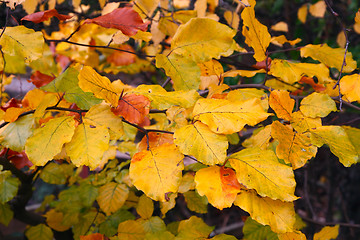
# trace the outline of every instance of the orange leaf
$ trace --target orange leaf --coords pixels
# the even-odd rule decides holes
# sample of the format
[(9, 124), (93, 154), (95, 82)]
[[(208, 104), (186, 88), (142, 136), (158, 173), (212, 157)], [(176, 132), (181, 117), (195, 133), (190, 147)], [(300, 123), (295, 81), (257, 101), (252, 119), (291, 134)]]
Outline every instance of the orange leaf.
[(313, 79), (314, 78), (303, 76), (302, 77), (298, 83), (303, 84), (308, 84), (313, 87), (314, 90), (318, 92), (321, 92), (326, 90), (326, 87), (324, 85), (315, 83)]
[(43, 86), (48, 84), (49, 83), (53, 80), (55, 79), (55, 77), (44, 74), (39, 71), (36, 71), (33, 75), (32, 73), (30, 80), (28, 80), (28, 82), (32, 82), (37, 88), (39, 88)]
[(80, 240), (103, 240), (105, 239), (103, 234), (98, 233), (94, 233), (89, 235), (84, 236), (80, 236)]
[(115, 115), (120, 115), (126, 119), (124, 120), (126, 120), (132, 123), (139, 124), (143, 122), (147, 114), (148, 115), (149, 114), (150, 102), (147, 97), (141, 95), (131, 94), (126, 94), (126, 95), (122, 97), (119, 101), (118, 106), (114, 109), (112, 110)]
[[(107, 57), (107, 61), (116, 65), (117, 66), (122, 66), (131, 64), (135, 62), (136, 60), (136, 55), (128, 52), (116, 51), (114, 51), (111, 55)], [(123, 45), (119, 47), (119, 49), (127, 51), (134, 52), (134, 49), (129, 45)]]
[(71, 18), (71, 16), (59, 14), (56, 9), (53, 9), (45, 11), (39, 12), (38, 12), (31, 14), (28, 15), (22, 18), (21, 20), (25, 20), (34, 22), (35, 23), (39, 23), (48, 20), (53, 17), (55, 17), (59, 19), (61, 21), (63, 21)]
[(270, 95), (269, 100), (270, 107), (274, 110), (277, 116), (282, 119), (290, 121), (292, 117), (291, 118), (293, 107), (294, 109), (295, 100), (291, 99), (289, 95), (289, 92), (284, 90), (273, 90), (275, 91), (271, 91)]
[(8, 109), (7, 110), (4, 115), (3, 120), (7, 122), (13, 122), (17, 120), (19, 115), (27, 111), (27, 109), (25, 108), (12, 107)]
[[(151, 148), (159, 146), (163, 144), (168, 143), (173, 144), (173, 138), (172, 134), (161, 133), (155, 132), (151, 132), (148, 134), (149, 138), (149, 147)], [(147, 139), (145, 135), (142, 140), (139, 143), (138, 147), (138, 151), (142, 151), (147, 149)]]
[(125, 8), (120, 8), (116, 9), (110, 13), (104, 15), (93, 19), (88, 19), (83, 23), (94, 23), (103, 27), (108, 28), (115, 28), (121, 30), (125, 35), (132, 36), (136, 34), (138, 30), (145, 31), (147, 30), (148, 23), (143, 23), (142, 19), (138, 13), (131, 8), (127, 7), (123, 7)]

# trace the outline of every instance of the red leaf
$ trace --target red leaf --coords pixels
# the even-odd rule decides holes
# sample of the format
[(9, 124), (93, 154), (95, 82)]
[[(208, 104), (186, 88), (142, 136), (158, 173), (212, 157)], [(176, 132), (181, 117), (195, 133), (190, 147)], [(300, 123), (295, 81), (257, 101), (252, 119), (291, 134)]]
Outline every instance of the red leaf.
[(30, 80), (28, 80), (28, 82), (32, 82), (37, 88), (39, 88), (45, 85), (46, 85), (52, 81), (55, 77), (44, 74), (38, 71), (35, 72), (35, 73), (31, 75)]
[(300, 79), (299, 83), (302, 84), (308, 84), (313, 87), (314, 90), (318, 92), (324, 91), (327, 88), (324, 85), (318, 84), (314, 82), (313, 78), (308, 77), (304, 76)]
[(24, 151), (20, 153), (15, 151), (10, 150), (5, 148), (0, 152), (0, 156), (5, 156), (5, 155), (7, 151), (7, 159), (11, 161), (11, 162), (17, 169), (21, 169), (26, 166), (30, 167), (33, 165), (29, 160), (27, 156)]
[(71, 18), (71, 16), (59, 14), (56, 9), (53, 9), (45, 11), (39, 12), (38, 12), (31, 14), (28, 15), (22, 18), (21, 20), (25, 20), (34, 22), (35, 23), (39, 23), (47, 20), (53, 17), (55, 17), (59, 19), (61, 21), (63, 21)]
[(120, 99), (117, 108), (113, 109), (112, 110), (115, 115), (120, 115), (125, 118), (125, 120), (135, 124), (139, 124), (143, 122), (145, 120), (145, 116), (149, 114), (150, 102), (145, 96), (133, 94), (127, 94)]
[[(114, 64), (118, 66), (122, 66), (131, 64), (135, 62), (136, 60), (136, 55), (131, 53), (118, 51), (114, 51), (111, 55), (107, 57), (107, 61)], [(134, 49), (129, 45), (123, 45), (118, 48), (120, 49), (132, 52), (134, 52)]]
[(138, 13), (131, 8), (127, 7), (123, 7), (125, 8), (120, 8), (116, 9), (110, 13), (104, 15), (93, 19), (88, 19), (83, 23), (94, 23), (106, 28), (115, 28), (121, 30), (123, 34), (130, 36), (135, 35), (139, 30), (146, 31), (147, 27), (149, 23), (144, 23), (142, 19)]
[(11, 98), (9, 101), (2, 106), (1, 107), (2, 110), (5, 111), (9, 108), (13, 107), (17, 108), (21, 107), (21, 102), (15, 99), (16, 98)]

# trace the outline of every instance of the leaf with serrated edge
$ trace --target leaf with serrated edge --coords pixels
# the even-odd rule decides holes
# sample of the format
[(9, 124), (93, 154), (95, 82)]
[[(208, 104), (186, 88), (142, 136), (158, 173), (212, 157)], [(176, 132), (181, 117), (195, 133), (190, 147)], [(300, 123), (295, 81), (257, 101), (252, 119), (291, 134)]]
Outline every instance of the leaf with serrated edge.
[(34, 165), (41, 166), (45, 165), (49, 161), (57, 154), (61, 152), (62, 147), (65, 143), (70, 142), (75, 130), (75, 120), (71, 116), (61, 117), (52, 119), (39, 128), (35, 130), (33, 135), (28, 139), (25, 145), (25, 151), (29, 159)]
[(295, 220), (295, 213), (294, 206), (292, 202), (285, 202), (278, 200), (273, 200), (267, 197), (259, 197), (254, 190), (244, 190), (240, 192), (235, 200), (234, 205), (236, 205), (250, 214), (251, 218), (264, 225), (269, 225), (274, 232), (279, 233), (291, 232), (295, 230), (294, 228)]
[(193, 111), (194, 119), (199, 120), (209, 126), (212, 131), (217, 133), (230, 134), (237, 132), (243, 129), (246, 124), (253, 126), (262, 121), (266, 119), (270, 114), (265, 112), (261, 105), (259, 98), (254, 98), (247, 101), (237, 101), (233, 102), (228, 100), (222, 99), (199, 99), (196, 103)]
[(217, 134), (213, 132), (204, 124), (200, 122), (196, 122), (192, 125), (188, 125), (176, 130), (174, 134), (174, 142), (179, 148), (182, 153), (185, 154), (194, 156), (197, 160), (205, 164), (210, 165), (221, 164), (225, 162), (226, 156), (226, 152), (228, 147), (228, 143), (227, 139), (225, 135)]
[(100, 187), (99, 190), (98, 196), (96, 199), (100, 207), (106, 214), (107, 215), (109, 215), (115, 212), (121, 208), (124, 204), (128, 196), (129, 192), (129, 191), (128, 187), (124, 184), (119, 184), (114, 182), (110, 182)]
[(230, 164), (235, 170), (238, 181), (249, 189), (255, 189), (260, 196), (272, 198), (274, 200), (278, 199), (284, 201), (293, 201), (298, 199), (294, 194), (296, 182), (295, 183), (294, 174), (292, 168), (286, 165), (279, 163), (277, 158), (274, 152), (270, 150), (261, 150), (257, 148), (249, 148), (233, 154), (228, 157)]
[(124, 222), (123, 222), (118, 225), (118, 239), (137, 240), (143, 240), (145, 236), (146, 233), (143, 226), (140, 222), (133, 220), (128, 220)]
[(177, 192), (182, 176), (182, 170), (184, 169), (183, 156), (174, 144), (166, 144), (168, 143), (152, 148), (148, 151), (146, 150), (139, 152), (133, 156), (130, 166), (130, 177), (133, 183), (138, 189), (143, 191), (147, 196), (157, 201), (166, 201), (166, 194), (170, 192)]
[(29, 227), (26, 231), (25, 236), (26, 234), (27, 239), (32, 240), (36, 240), (40, 239), (45, 240), (52, 240), (53, 238), (53, 233), (51, 229), (52, 228), (50, 228), (44, 224), (37, 224), (39, 225)]

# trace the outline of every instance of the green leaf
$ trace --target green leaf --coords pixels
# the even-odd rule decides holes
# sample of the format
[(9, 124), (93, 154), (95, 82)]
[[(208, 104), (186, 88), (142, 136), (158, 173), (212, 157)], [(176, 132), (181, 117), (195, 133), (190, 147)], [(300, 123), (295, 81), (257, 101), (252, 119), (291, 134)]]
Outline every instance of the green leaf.
[(0, 136), (2, 140), (1, 145), (10, 149), (17, 152), (20, 152), (24, 150), (26, 141), (32, 133), (32, 128), (34, 123), (34, 119), (31, 114), (26, 116), (22, 117), (16, 121), (8, 124), (2, 131), (0, 135)]
[(195, 191), (188, 191), (183, 194), (185, 198), (185, 199), (188, 209), (197, 213), (203, 214), (207, 213), (208, 205), (208, 201), (206, 196), (201, 196)]
[(28, 239), (31, 240), (40, 240), (38, 239), (45, 240), (52, 240), (53, 238), (53, 233), (51, 229), (47, 226), (44, 224), (40, 224), (38, 225), (29, 227), (26, 232), (25, 234)]
[(45, 86), (41, 87), (41, 89), (50, 92), (60, 92), (64, 93), (64, 98), (69, 102), (74, 103), (81, 109), (89, 110), (93, 106), (100, 103), (102, 100), (95, 97), (92, 93), (88, 92), (84, 92), (78, 85), (78, 79), (79, 71), (74, 68), (70, 67), (63, 73), (51, 82)]
[(40, 32), (36, 32), (33, 30), (20, 25), (20, 26), (11, 27), (7, 27), (4, 32), (0, 40), (0, 44), (2, 47), (2, 51), (7, 54), (11, 56), (18, 56), (28, 62), (35, 60), (41, 57), (43, 52), (44, 42), (43, 34)]
[(97, 210), (93, 209), (91, 211), (87, 212), (84, 214), (80, 215), (78, 223), (74, 225), (72, 231), (73, 229), (74, 237), (75, 239), (79, 239), (80, 235), (86, 235), (88, 232), (90, 228), (90, 227), (95, 221), (98, 214)]
[(1, 171), (0, 174), (0, 203), (4, 204), (15, 197), (17, 193), (19, 185), (20, 185), (20, 180), (17, 178), (11, 176), (11, 172), (9, 171)]
[(67, 179), (67, 177), (65, 174), (64, 170), (61, 165), (60, 165), (56, 163), (49, 163), (49, 164), (45, 166), (45, 168), (41, 171), (40, 176), (41, 179), (45, 182), (51, 184), (65, 184)]
[(200, 239), (204, 238), (205, 239), (207, 238), (209, 234), (213, 231), (214, 227), (211, 227), (205, 224), (203, 220), (200, 218), (195, 216), (191, 216), (189, 219), (181, 221), (178, 228), (178, 234), (176, 238), (178, 240)]
[(210, 239), (215, 240), (237, 240), (237, 238), (233, 236), (225, 234), (219, 234), (221, 235), (217, 235)]
[(168, 231), (162, 231), (164, 232), (148, 233), (145, 235), (145, 240), (171, 240), (175, 239), (175, 236), (171, 233)]
[(126, 221), (127, 220), (134, 220), (135, 218), (135, 216), (128, 211), (123, 209), (120, 209), (111, 215), (107, 217), (107, 219), (99, 225), (99, 232), (107, 236), (108, 237), (110, 237), (116, 234), (117, 233), (118, 225), (122, 222)]
[(133, 220), (128, 220), (124, 222), (123, 222), (118, 225), (118, 238), (119, 240), (123, 239), (132, 240), (143, 240), (145, 236), (146, 233), (143, 226), (140, 222)]
[(8, 225), (12, 219), (14, 215), (14, 214), (10, 207), (7, 203), (3, 203), (5, 204), (0, 204), (0, 223), (6, 226), (8, 226)]
[(263, 225), (257, 222), (250, 217), (248, 217), (245, 222), (243, 228), (244, 240), (278, 240), (277, 234), (271, 231), (271, 228), (267, 225)]
[(148, 219), (139, 219), (138, 222), (140, 222), (143, 226), (144, 229), (146, 233), (151, 233), (162, 232), (166, 231), (166, 226), (164, 222), (160, 217), (156, 216), (155, 216)]
[(64, 143), (70, 142), (75, 130), (75, 122), (72, 116), (68, 116), (61, 117), (52, 119), (39, 128), (35, 130), (33, 135), (27, 141), (25, 145), (25, 151), (28, 156), (30, 161), (35, 165), (39, 166), (43, 166), (49, 161), (57, 154), (61, 152)]

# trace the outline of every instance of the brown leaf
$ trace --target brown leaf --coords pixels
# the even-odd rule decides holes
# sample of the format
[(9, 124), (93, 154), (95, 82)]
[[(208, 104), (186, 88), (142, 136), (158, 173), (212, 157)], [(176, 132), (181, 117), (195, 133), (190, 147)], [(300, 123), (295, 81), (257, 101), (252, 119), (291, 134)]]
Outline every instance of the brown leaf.
[(45, 85), (46, 85), (52, 81), (55, 77), (44, 74), (38, 71), (35, 72), (35, 73), (31, 75), (30, 80), (28, 80), (28, 82), (32, 82), (37, 88), (39, 88)]
[(106, 28), (115, 28), (121, 30), (125, 35), (132, 36), (136, 34), (139, 30), (146, 31), (149, 23), (143, 23), (142, 19), (138, 13), (131, 8), (127, 7), (123, 7), (125, 8), (120, 8), (116, 9), (110, 13), (104, 15), (93, 19), (88, 19), (83, 23), (94, 23)]
[(53, 9), (45, 11), (39, 12), (38, 12), (31, 14), (28, 15), (22, 18), (21, 20), (25, 20), (34, 22), (35, 23), (39, 23), (48, 20), (53, 17), (55, 17), (59, 19), (61, 21), (63, 21), (71, 18), (71, 16), (59, 14), (56, 9)]
[(140, 95), (132, 94), (127, 94), (121, 98), (118, 103), (118, 106), (114, 109), (112, 110), (115, 115), (120, 115), (125, 118), (125, 120), (135, 124), (139, 124), (143, 122), (145, 118), (149, 113), (150, 103), (149, 99), (144, 96)]

